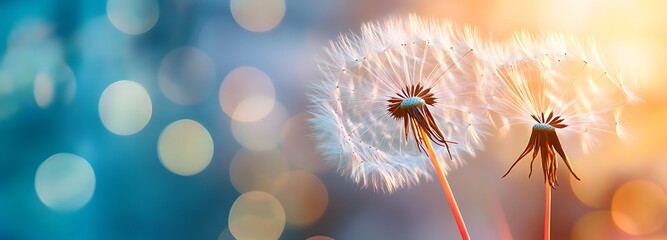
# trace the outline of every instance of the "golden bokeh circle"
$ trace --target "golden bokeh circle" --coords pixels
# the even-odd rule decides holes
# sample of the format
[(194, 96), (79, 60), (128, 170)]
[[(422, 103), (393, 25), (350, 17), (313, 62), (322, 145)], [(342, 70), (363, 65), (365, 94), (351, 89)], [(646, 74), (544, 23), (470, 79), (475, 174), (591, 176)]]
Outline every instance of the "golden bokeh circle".
[(611, 214), (614, 222), (619, 228), (628, 233), (634, 235), (643, 235), (652, 233), (662, 228), (667, 221), (667, 197), (662, 188), (653, 182), (645, 180), (633, 180), (624, 184), (617, 189), (612, 199)]
[(197, 122), (189, 119), (182, 119), (169, 124), (161, 133), (158, 140), (158, 155), (161, 162), (167, 169), (177, 174), (185, 176), (194, 175), (204, 170), (211, 162), (214, 150), (214, 144), (210, 134), (206, 128)]
[(238, 24), (249, 31), (258, 32), (266, 32), (276, 27), (284, 17), (286, 5), (284, 0), (231, 0), (230, 5), (231, 11), (234, 18)]
[(614, 182), (616, 171), (613, 169), (606, 168), (602, 169), (599, 168), (599, 162), (591, 161), (579, 161), (575, 169), (579, 176), (586, 176), (584, 180), (578, 180), (572, 176), (569, 177), (571, 189), (579, 201), (590, 207), (597, 208), (608, 208), (610, 205), (610, 199), (615, 187)]
[(223, 111), (229, 116), (238, 121), (247, 122), (256, 121), (266, 116), (273, 110), (275, 103), (275, 91), (273, 83), (269, 76), (262, 71), (256, 68), (247, 66), (243, 66), (234, 69), (226, 75), (220, 86), (218, 94), (219, 103)]
[(276, 197), (280, 200), (284, 207), (286, 214), (286, 219), (288, 223), (299, 226), (310, 224), (317, 220), (322, 216), (328, 205), (328, 192), (326, 187), (319, 178), (309, 172), (297, 170), (283, 173), (275, 182), (273, 192)]
[(294, 116), (287, 121), (283, 127), (282, 132), (282, 147), (290, 158), (288, 158), (291, 163), (298, 168), (314, 173), (321, 172), (327, 169), (328, 165), (318, 153), (315, 146), (315, 140), (311, 133), (310, 123), (307, 120), (312, 116), (307, 113), (301, 113)]
[(285, 223), (285, 213), (281, 204), (275, 197), (268, 193), (260, 191), (253, 191), (244, 194), (238, 197), (232, 206), (229, 215), (229, 230), (236, 239), (278, 239), (281, 235), (284, 229)]
[(231, 131), (235, 140), (245, 148), (257, 151), (265, 151), (273, 149), (277, 147), (281, 139), (281, 130), (288, 118), (288, 112), (280, 103), (276, 102), (276, 104), (272, 111), (265, 117), (259, 120), (251, 122), (238, 121), (233, 118), (231, 122)]
[(307, 240), (334, 240), (333, 238), (326, 236), (313, 236), (306, 239)]
[(586, 214), (579, 218), (575, 223), (572, 229), (571, 235), (571, 239), (576, 240), (600, 240), (617, 239), (618, 235), (624, 235), (623, 232), (616, 228), (612, 219), (610, 211), (604, 210), (593, 211)]
[(281, 175), (289, 169), (289, 165), (283, 154), (277, 150), (263, 151), (256, 151), (241, 149), (236, 153), (232, 159), (229, 170), (229, 174), (231, 182), (235, 189), (241, 193), (258, 190), (263, 191), (270, 191), (276, 180)]

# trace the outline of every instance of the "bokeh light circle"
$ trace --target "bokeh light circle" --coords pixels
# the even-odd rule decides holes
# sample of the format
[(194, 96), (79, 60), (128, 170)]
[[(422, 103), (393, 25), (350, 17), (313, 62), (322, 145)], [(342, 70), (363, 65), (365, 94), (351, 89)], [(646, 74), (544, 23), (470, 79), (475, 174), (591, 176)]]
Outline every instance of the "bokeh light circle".
[(113, 25), (122, 32), (127, 34), (136, 35), (144, 33), (151, 29), (156, 23), (159, 17), (159, 8), (157, 0), (108, 0), (106, 6), (107, 16)]
[(206, 53), (196, 48), (190, 46), (177, 48), (168, 53), (160, 65), (158, 76), (158, 84), (160, 89), (168, 99), (178, 104), (185, 105), (191, 105), (199, 102), (211, 94), (213, 88), (216, 81), (216, 74), (214, 62)]
[(661, 187), (652, 182), (644, 180), (636, 180), (625, 183), (617, 189), (613, 197), (611, 208), (612, 217), (615, 224), (621, 229), (629, 234), (640, 235), (652, 233), (663, 227), (667, 221), (667, 196)]
[(150, 119), (152, 114), (152, 106), (151, 99), (144, 87), (137, 82), (126, 80), (122, 80), (113, 83), (104, 90), (99, 101), (99, 112), (102, 123), (110, 132), (120, 135), (131, 135), (143, 129)]
[(229, 215), (229, 229), (233, 236), (238, 239), (278, 239), (284, 230), (285, 224), (285, 212), (280, 202), (273, 196), (265, 192), (257, 191), (253, 191), (244, 194), (237, 198), (231, 208)]
[(286, 215), (286, 221), (291, 224), (299, 226), (310, 224), (320, 218), (326, 209), (328, 204), (328, 192), (325, 186), (319, 178), (305, 171), (291, 171), (283, 174), (275, 181), (273, 192), (283, 205)]
[[(54, 101), (68, 104), (74, 99), (76, 92), (76, 82), (74, 74), (69, 66), (65, 62), (59, 61), (45, 63), (38, 68), (42, 69), (35, 73), (33, 88), (33, 92), (35, 101), (38, 106), (43, 109), (48, 107), (55, 102)], [(29, 69), (31, 67), (21, 66)]]
[(281, 133), (282, 147), (286, 152), (289, 161), (295, 166), (301, 169), (311, 172), (320, 172), (326, 170), (329, 166), (320, 156), (316, 150), (313, 135), (310, 131), (310, 124), (308, 120), (311, 116), (307, 113), (302, 113), (294, 116), (287, 121), (284, 126)]
[(306, 239), (307, 240), (334, 240), (333, 238), (325, 236), (313, 236)]
[(187, 119), (183, 119), (174, 122), (168, 125), (162, 132), (159, 137), (158, 144), (158, 154), (161, 162), (167, 169), (179, 175), (188, 176), (196, 174), (205, 169), (209, 164), (213, 156), (214, 146), (211, 136), (205, 127), (195, 121)]
[(37, 104), (40, 108), (44, 108), (48, 107), (51, 103), (53, 99), (55, 90), (54, 82), (50, 75), (43, 73), (38, 73), (36, 77), (33, 90), (34, 92), (35, 100)]
[(275, 105), (275, 90), (272, 80), (263, 72), (256, 68), (244, 66), (233, 70), (226, 75), (219, 89), (219, 102), (222, 109), (226, 114), (236, 120), (245, 122), (256, 121), (264, 117), (271, 112)]
[(571, 239), (576, 240), (598, 240), (619, 239), (619, 235), (623, 237), (624, 233), (614, 225), (610, 211), (602, 210), (604, 211), (593, 211), (586, 214), (579, 218), (574, 224), (571, 234)]
[(275, 100), (274, 98), (257, 95), (247, 97), (242, 101), (238, 104), (235, 110), (232, 115), (235, 120), (248, 122), (252, 121), (256, 121), (264, 117), (272, 110), (275, 105)]
[(284, 0), (231, 0), (230, 7), (233, 17), (240, 26), (250, 31), (257, 32), (263, 32), (268, 31), (276, 27), (284, 17), (286, 5)]
[(231, 162), (229, 170), (229, 174), (231, 182), (235, 189), (241, 193), (258, 190), (263, 191), (270, 191), (273, 187), (274, 182), (285, 172), (289, 170), (289, 165), (283, 154), (277, 150), (265, 151), (253, 151), (241, 149), (234, 156)]
[(86, 205), (92, 197), (95, 189), (96, 178), (92, 167), (84, 158), (70, 153), (59, 153), (50, 157), (40, 164), (36, 172), (35, 179), (35, 189), (40, 200), (48, 207), (57, 211), (71, 211), (76, 210)]
[(276, 147), (280, 140), (282, 128), (288, 117), (287, 112), (283, 106), (278, 101), (272, 111), (265, 117), (257, 121), (251, 122), (247, 122), (237, 121), (233, 119), (231, 123), (231, 127), (232, 133), (237, 142), (247, 149), (262, 151), (269, 150)]
[(601, 169), (599, 166), (600, 162), (594, 161), (579, 161), (577, 167), (578, 175), (591, 176), (584, 181), (578, 180), (572, 176), (569, 177), (570, 181), (570, 186), (575, 196), (583, 203), (590, 207), (599, 208), (608, 208), (610, 205), (610, 200), (615, 187), (615, 179), (618, 173), (614, 171), (614, 169), (607, 168)]

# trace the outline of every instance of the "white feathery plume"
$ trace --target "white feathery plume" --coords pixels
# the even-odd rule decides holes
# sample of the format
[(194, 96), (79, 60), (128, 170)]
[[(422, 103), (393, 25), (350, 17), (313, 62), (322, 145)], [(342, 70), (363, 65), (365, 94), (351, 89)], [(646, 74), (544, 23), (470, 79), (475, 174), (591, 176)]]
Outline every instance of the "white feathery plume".
[(514, 39), (504, 44), (488, 49), (487, 67), (482, 82), (491, 108), (502, 116), (505, 123), (509, 123), (513, 127), (534, 128), (528, 145), (517, 162), (531, 151), (533, 162), (540, 149), (545, 181), (553, 187), (557, 186), (556, 172), (557, 164), (556, 155), (560, 156), (577, 179), (563, 148), (578, 146), (587, 153), (603, 134), (617, 135), (622, 139), (627, 139), (627, 134), (620, 122), (620, 108), (628, 103), (637, 102), (639, 99), (632, 89), (636, 87), (636, 83), (622, 78), (620, 73), (611, 67), (591, 40), (582, 43), (571, 35), (549, 33), (536, 37), (524, 32), (515, 35)]
[[(420, 126), (432, 141), (440, 146), (434, 149), (445, 172), (463, 163), (462, 154), (474, 155), (475, 151), (482, 148), (482, 141), (487, 134), (487, 121), (485, 109), (479, 90), (480, 66), (477, 49), (481, 45), (474, 30), (469, 27), (461, 29), (447, 21), (426, 20), (412, 15), (406, 18), (394, 17), (381, 22), (364, 24), (358, 34), (351, 33), (343, 35), (326, 49), (326, 53), (318, 65), (321, 78), (313, 85), (309, 95), (312, 103), (310, 110), (313, 116), (310, 120), (317, 142), (317, 147), (326, 160), (337, 166), (339, 171), (351, 176), (354, 181), (365, 187), (369, 186), (377, 190), (391, 192), (401, 187), (418, 183), (423, 178), (430, 178), (433, 169), (419, 137)], [(424, 125), (417, 126), (418, 120), (423, 120)], [(421, 108), (405, 109), (413, 105)]]

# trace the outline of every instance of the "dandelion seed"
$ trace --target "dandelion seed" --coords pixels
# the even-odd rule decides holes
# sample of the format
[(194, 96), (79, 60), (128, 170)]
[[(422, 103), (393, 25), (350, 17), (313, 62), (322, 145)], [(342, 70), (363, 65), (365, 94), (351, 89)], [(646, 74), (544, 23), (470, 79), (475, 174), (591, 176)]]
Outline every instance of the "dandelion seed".
[(601, 135), (610, 134), (624, 138), (626, 134), (619, 125), (619, 108), (638, 99), (627, 87), (633, 85), (609, 70), (593, 43), (582, 45), (574, 37), (556, 34), (546, 34), (538, 40), (526, 33), (516, 34), (514, 41), (492, 50), (489, 68), (485, 75), (484, 86), (488, 88), (488, 98), (493, 109), (502, 115), (509, 124), (521, 124), (527, 127), (532, 126), (531, 134), (525, 148), (503, 177), (507, 176), (517, 163), (532, 153), (530, 164), (529, 178), (532, 174), (533, 166), (539, 152), (546, 190), (545, 215), (545, 239), (549, 238), (550, 221), (551, 189), (555, 189), (558, 184), (557, 172), (558, 166), (557, 156), (561, 158), (574, 178), (579, 179), (562, 143), (578, 143), (584, 152), (588, 151)]
[[(346, 34), (326, 49), (328, 55), (318, 64), (322, 79), (314, 85), (310, 94), (312, 119), (318, 149), (327, 160), (338, 166), (339, 171), (350, 175), (355, 182), (379, 190), (391, 192), (401, 187), (419, 183), (420, 179), (430, 178), (431, 171), (437, 173), (444, 188), (448, 186), (444, 177), (445, 172), (463, 163), (462, 154), (472, 155), (482, 147), (481, 141), (487, 135), (485, 111), (479, 91), (479, 66), (476, 48), (480, 45), (473, 30), (467, 28), (460, 30), (451, 23), (420, 19), (414, 15), (407, 18), (393, 18), (381, 23), (370, 23), (362, 26), (360, 34)], [(455, 207), (453, 194), (449, 205)], [(431, 141), (440, 147), (432, 148)]]

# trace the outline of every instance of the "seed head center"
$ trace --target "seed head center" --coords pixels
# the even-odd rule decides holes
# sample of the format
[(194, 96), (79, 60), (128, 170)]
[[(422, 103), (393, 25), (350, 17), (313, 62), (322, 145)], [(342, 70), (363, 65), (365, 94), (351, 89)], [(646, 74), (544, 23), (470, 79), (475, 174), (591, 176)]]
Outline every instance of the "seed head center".
[(537, 123), (533, 126), (533, 130), (540, 131), (555, 131), (554, 127), (546, 123)]
[(408, 97), (403, 99), (400, 105), (400, 108), (405, 109), (409, 108), (422, 106), (426, 104), (425, 100), (419, 97)]

